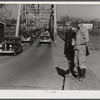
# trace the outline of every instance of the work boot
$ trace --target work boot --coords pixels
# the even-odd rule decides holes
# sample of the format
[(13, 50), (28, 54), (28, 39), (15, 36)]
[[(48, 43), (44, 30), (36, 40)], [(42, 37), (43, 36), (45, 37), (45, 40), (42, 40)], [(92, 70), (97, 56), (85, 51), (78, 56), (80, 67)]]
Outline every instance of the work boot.
[(80, 69), (79, 81), (82, 82), (84, 81), (86, 72), (86, 69)]
[(81, 72), (79, 66), (78, 68), (78, 78), (82, 77), (81, 76)]
[(70, 70), (68, 68), (65, 72), (65, 77), (68, 77), (70, 73)]
[(78, 76), (77, 76), (75, 81), (78, 82), (80, 81), (81, 76), (82, 76), (80, 67), (78, 67)]
[(78, 73), (75, 71), (73, 70), (75, 69), (70, 69), (70, 71), (73, 77), (77, 78), (78, 77)]
[(73, 72), (71, 72), (73, 76), (73, 77), (77, 78), (78, 76), (75, 72), (74, 70)]
[(74, 64), (71, 64), (70, 69), (70, 71), (73, 77), (77, 78), (78, 76), (77, 71), (73, 71), (75, 70)]
[(68, 61), (68, 68), (65, 73), (67, 74), (71, 73), (70, 72), (71, 61)]

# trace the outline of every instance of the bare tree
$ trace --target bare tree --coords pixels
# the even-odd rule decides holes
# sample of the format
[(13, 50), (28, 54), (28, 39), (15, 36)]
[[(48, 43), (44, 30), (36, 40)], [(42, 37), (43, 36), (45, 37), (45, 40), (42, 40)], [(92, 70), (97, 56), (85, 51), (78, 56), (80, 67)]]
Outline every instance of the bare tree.
[(8, 9), (8, 5), (6, 4), (0, 4), (0, 21), (6, 22), (8, 18), (9, 19), (10, 19), (12, 15), (12, 10), (10, 10)]

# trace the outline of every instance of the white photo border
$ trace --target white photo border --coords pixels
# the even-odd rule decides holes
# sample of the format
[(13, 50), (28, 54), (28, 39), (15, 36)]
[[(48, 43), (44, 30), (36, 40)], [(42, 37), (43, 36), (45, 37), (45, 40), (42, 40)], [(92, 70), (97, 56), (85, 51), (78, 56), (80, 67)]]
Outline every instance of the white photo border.
[[(100, 99), (100, 92), (99, 90), (95, 90), (89, 91), (91, 90), (87, 91), (89, 90), (0, 90), (0, 99), (29, 99), (27, 100), (32, 99), (66, 99), (70, 100), (68, 99), (74, 99), (72, 100), (77, 99)], [(14, 1), (7, 1), (3, 2), (0, 2), (0, 4), (33, 4), (31, 3), (38, 4), (65, 4), (63, 5), (68, 4), (72, 4), (77, 5), (75, 4), (80, 5), (80, 4), (85, 5), (100, 5), (100, 4), (99, 0), (98, 2), (93, 1), (89, 2), (90, 1), (86, 2), (88, 1), (84, 2), (86, 1), (79, 2), (81, 1), (61, 1), (63, 2), (59, 1), (55, 1), (57, 2), (51, 1), (24, 1), (26, 2), (22, 1), (18, 1), (20, 2)]]

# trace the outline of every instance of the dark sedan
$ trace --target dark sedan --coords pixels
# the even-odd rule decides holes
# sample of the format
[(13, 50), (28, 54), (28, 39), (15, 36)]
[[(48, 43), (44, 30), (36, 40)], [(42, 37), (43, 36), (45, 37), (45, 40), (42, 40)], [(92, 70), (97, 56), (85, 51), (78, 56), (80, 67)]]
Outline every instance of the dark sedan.
[(23, 45), (20, 37), (4, 37), (2, 41), (2, 43), (0, 43), (0, 54), (7, 53), (17, 55), (17, 53), (21, 52), (23, 47)]

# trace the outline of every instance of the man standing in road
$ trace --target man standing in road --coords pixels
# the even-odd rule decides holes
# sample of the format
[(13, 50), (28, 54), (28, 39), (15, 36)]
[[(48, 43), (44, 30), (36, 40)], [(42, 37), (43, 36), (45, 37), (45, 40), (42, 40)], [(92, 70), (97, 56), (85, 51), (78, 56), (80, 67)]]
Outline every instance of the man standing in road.
[(77, 76), (74, 71), (74, 46), (72, 44), (72, 40), (74, 40), (76, 36), (76, 34), (74, 30), (72, 30), (71, 26), (71, 22), (69, 21), (70, 22), (66, 22), (66, 28), (65, 39), (64, 52), (65, 55), (68, 61), (68, 69), (66, 70), (66, 74), (67, 76), (70, 72), (74, 77), (78, 77)]
[(88, 30), (83, 26), (82, 21), (83, 20), (79, 20), (77, 26), (76, 36), (75, 47), (74, 45), (75, 51), (75, 60), (74, 58), (75, 65), (78, 69), (78, 79), (79, 81), (83, 81), (84, 78), (85, 80), (86, 66), (86, 59), (87, 51), (86, 53), (87, 50), (86, 43), (89, 42), (89, 37)]

